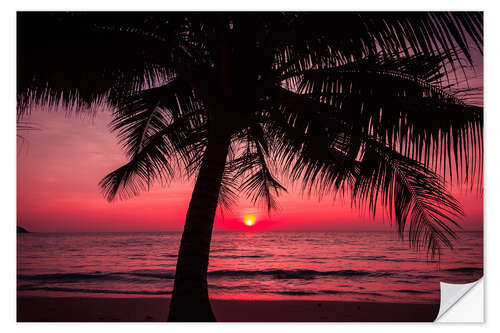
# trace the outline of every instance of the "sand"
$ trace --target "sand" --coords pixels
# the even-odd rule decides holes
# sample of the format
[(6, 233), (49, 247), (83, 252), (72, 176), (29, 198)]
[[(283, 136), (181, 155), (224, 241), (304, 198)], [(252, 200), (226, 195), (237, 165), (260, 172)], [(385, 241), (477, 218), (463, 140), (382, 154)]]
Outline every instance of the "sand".
[[(259, 300), (255, 301), (239, 300), (212, 300), (213, 309), (218, 321), (227, 322), (394, 322), (410, 322), (433, 321), (437, 315), (439, 308), (439, 304), (418, 304), (318, 301), (269, 301)], [(126, 298), (62, 297), (38, 297), (22, 296), (17, 298), (17, 322), (162, 322), (167, 320), (169, 298)]]

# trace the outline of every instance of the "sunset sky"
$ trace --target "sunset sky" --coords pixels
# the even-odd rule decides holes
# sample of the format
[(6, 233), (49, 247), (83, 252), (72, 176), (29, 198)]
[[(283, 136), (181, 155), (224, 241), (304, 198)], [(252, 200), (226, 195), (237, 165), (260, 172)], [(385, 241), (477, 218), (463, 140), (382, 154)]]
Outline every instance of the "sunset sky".
[[(43, 232), (76, 231), (173, 231), (182, 229), (194, 181), (176, 181), (168, 187), (154, 186), (149, 193), (143, 193), (136, 197), (123, 201), (107, 202), (99, 191), (98, 182), (109, 172), (122, 165), (126, 160), (114, 133), (110, 133), (108, 126), (110, 119), (109, 111), (100, 111), (93, 117), (78, 115), (68, 116), (63, 112), (36, 110), (27, 120), (39, 129), (32, 131), (24, 131), (20, 133), (25, 139), (18, 143), (17, 176), (18, 224), (30, 230)], [(314, 198), (301, 197), (297, 186), (288, 188), (289, 192), (279, 197), (279, 210), (268, 216), (266, 209), (254, 206), (243, 197), (231, 211), (218, 212), (214, 230), (388, 230), (390, 226), (387, 220), (379, 218), (374, 221), (368, 215), (351, 208), (349, 200), (324, 198), (321, 202)], [(466, 216), (460, 225), (466, 230), (482, 230), (482, 198), (472, 191), (453, 189), (453, 193), (464, 206)], [(256, 224), (250, 227), (245, 225), (243, 217), (249, 214), (256, 215)]]
[[(111, 119), (110, 110), (101, 109), (93, 116), (86, 114), (69, 115), (63, 111), (39, 108), (24, 119), (34, 126), (36, 130), (19, 132), (17, 161), (17, 212), (18, 224), (30, 230), (43, 232), (72, 231), (92, 232), (97, 231), (167, 231), (182, 230), (194, 181), (180, 180), (174, 182), (167, 187), (153, 186), (150, 191), (124, 201), (117, 199), (109, 204), (100, 193), (98, 183), (105, 175), (124, 164), (127, 160), (115, 135), (108, 127)], [(380, 216), (373, 220), (368, 213), (351, 208), (349, 198), (325, 198), (321, 201), (300, 195), (299, 184), (292, 186), (286, 183), (288, 191), (279, 197), (279, 209), (268, 216), (266, 208), (255, 206), (243, 196), (231, 210), (218, 211), (215, 223), (215, 230), (390, 230), (389, 220)], [(477, 190), (462, 189), (455, 186), (450, 191), (463, 205), (465, 216), (460, 225), (465, 230), (483, 230), (483, 199)], [(457, 88), (472, 88), (473, 93), (472, 104), (483, 105), (483, 57), (477, 50), (471, 49), (475, 69), (465, 68), (466, 81), (461, 71), (456, 72)], [(244, 216), (249, 214), (255, 215), (256, 223), (250, 227), (244, 225)]]

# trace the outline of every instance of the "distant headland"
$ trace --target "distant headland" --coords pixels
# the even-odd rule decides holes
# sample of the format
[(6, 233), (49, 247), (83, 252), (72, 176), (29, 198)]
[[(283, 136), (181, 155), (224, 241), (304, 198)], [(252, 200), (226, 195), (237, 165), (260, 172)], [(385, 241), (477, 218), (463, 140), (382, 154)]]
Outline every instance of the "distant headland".
[(22, 227), (18, 226), (17, 227), (17, 233), (29, 233), (29, 231)]

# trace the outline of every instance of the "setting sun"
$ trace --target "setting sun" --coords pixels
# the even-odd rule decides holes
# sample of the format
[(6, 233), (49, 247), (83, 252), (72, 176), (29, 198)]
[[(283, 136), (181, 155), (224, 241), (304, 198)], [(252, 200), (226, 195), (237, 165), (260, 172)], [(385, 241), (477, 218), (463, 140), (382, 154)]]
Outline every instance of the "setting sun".
[(253, 215), (248, 215), (244, 216), (244, 222), (247, 226), (251, 226), (255, 224), (255, 216)]

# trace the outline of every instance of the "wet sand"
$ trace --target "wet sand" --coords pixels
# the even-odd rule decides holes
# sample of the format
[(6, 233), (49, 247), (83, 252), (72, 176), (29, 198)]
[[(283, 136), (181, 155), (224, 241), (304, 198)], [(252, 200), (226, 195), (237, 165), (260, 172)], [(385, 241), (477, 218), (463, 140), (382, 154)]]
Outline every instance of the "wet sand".
[[(433, 321), (439, 310), (439, 304), (417, 304), (360, 302), (316, 301), (288, 300), (271, 301), (259, 300), (211, 300), (213, 309), (218, 321), (225, 322), (412, 322)], [(169, 302), (169, 298), (135, 298), (51, 297), (19, 296), (17, 300), (17, 322), (164, 322), (167, 318)]]

